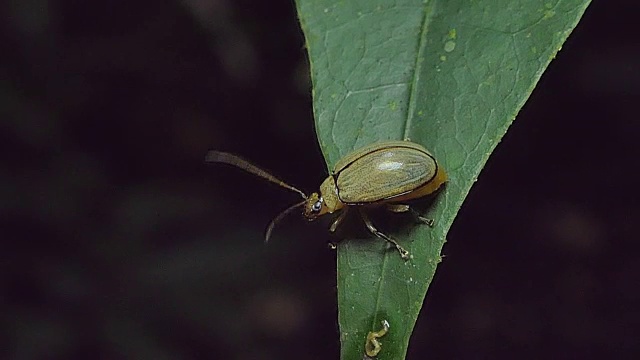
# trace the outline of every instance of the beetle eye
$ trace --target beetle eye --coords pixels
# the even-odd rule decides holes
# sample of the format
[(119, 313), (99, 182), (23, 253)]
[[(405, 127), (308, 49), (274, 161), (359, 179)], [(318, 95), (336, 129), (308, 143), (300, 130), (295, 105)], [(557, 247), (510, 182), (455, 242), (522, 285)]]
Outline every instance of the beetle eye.
[(319, 212), (321, 209), (322, 205), (322, 201), (320, 200), (319, 200), (313, 204), (311, 210), (314, 212)]

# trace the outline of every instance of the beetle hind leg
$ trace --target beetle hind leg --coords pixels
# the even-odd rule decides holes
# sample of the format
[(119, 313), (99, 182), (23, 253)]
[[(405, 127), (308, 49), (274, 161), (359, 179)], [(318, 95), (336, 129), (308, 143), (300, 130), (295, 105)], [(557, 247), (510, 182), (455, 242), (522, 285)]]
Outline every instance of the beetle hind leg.
[(406, 260), (410, 259), (410, 255), (408, 251), (402, 247), (399, 243), (385, 234), (379, 231), (373, 224), (368, 216), (364, 211), (360, 211), (363, 220), (367, 228), (371, 233), (377, 237), (382, 239), (392, 244), (398, 251), (403, 259)]
[(386, 207), (389, 211), (397, 213), (402, 213), (407, 212), (411, 213), (416, 220), (429, 226), (430, 227), (434, 227), (434, 220), (421, 216), (420, 213), (413, 208), (408, 205), (404, 204), (387, 204)]

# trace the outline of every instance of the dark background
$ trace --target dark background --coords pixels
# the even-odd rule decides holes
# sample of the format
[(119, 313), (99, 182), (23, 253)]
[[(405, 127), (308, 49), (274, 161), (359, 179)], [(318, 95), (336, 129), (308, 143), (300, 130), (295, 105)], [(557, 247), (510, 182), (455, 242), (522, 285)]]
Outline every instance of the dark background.
[[(294, 195), (228, 166), (206, 167), (202, 161), (208, 148), (236, 152), (305, 190), (314, 190), (326, 174), (314, 133), (306, 56), (292, 1), (230, 0), (148, 1), (14, 1), (2, 2), (0, 53), (0, 215), (2, 248), (0, 258), (0, 359), (336, 359), (339, 351), (335, 293), (335, 254), (325, 248), (330, 238), (323, 224), (308, 224), (293, 215), (278, 227), (268, 247), (261, 242), (265, 226), (279, 210), (299, 199)], [(434, 280), (411, 342), (409, 358), (453, 359), (508, 358), (629, 358), (640, 354), (640, 260), (637, 234), (640, 124), (637, 117), (640, 82), (637, 18), (640, 8), (635, 1), (595, 1), (544, 76), (510, 131), (491, 158), (456, 219), (443, 252), (447, 255)]]

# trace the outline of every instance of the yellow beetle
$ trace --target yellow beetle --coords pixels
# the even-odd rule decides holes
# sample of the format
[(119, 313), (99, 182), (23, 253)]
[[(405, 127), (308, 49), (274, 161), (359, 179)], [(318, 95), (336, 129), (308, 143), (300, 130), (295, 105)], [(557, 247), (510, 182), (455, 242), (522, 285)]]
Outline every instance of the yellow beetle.
[(304, 216), (309, 220), (314, 220), (322, 215), (342, 211), (331, 225), (329, 230), (333, 233), (351, 208), (357, 208), (368, 230), (374, 235), (394, 245), (404, 260), (411, 258), (409, 252), (391, 238), (377, 229), (370, 220), (366, 210), (375, 207), (383, 206), (394, 212), (410, 212), (419, 220), (431, 226), (434, 222), (421, 216), (405, 202), (435, 193), (447, 180), (446, 172), (438, 164), (433, 155), (420, 145), (407, 141), (386, 141), (372, 144), (357, 150), (344, 157), (336, 164), (332, 173), (320, 186), (319, 193), (313, 193), (309, 196), (300, 190), (282, 181), (265, 171), (235, 155), (217, 151), (209, 151), (205, 161), (225, 163), (236, 166), (300, 194), (305, 200), (286, 209), (273, 220), (267, 229), (265, 238), (267, 242), (276, 223), (296, 207), (304, 206)]

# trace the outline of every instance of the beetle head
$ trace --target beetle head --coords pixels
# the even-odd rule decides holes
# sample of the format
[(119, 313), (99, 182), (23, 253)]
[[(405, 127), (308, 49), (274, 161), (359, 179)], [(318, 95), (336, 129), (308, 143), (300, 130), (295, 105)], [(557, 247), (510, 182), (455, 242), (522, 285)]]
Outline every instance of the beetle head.
[(319, 194), (314, 192), (308, 198), (305, 203), (304, 210), (304, 215), (307, 220), (311, 221), (316, 219), (320, 216), (328, 212), (328, 209), (325, 203), (323, 198)]

